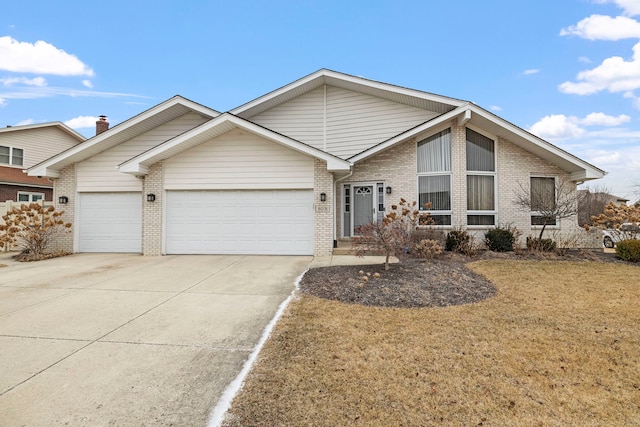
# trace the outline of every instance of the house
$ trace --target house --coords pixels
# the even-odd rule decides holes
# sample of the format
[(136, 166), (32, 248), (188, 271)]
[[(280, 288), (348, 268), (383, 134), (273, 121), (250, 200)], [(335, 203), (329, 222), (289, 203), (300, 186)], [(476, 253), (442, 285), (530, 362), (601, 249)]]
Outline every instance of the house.
[[(55, 201), (63, 200), (66, 219), (74, 224), (74, 233), (60, 241), (61, 249), (79, 252), (131, 252), (149, 255), (174, 254), (330, 254), (339, 239), (350, 239), (361, 225), (383, 217), (389, 206), (403, 198), (418, 201), (421, 207), (431, 202), (431, 213), (443, 230), (459, 225), (479, 234), (498, 224), (514, 224), (526, 233), (536, 234), (539, 222), (535, 212), (524, 212), (512, 202), (519, 185), (553, 193), (555, 180), (566, 179), (573, 185), (602, 177), (606, 172), (529, 133), (473, 103), (322, 69), (223, 114), (177, 95), (76, 146), (29, 169), (29, 175), (47, 177), (54, 181)], [(549, 230), (569, 231), (578, 229), (576, 218), (558, 220)]]
[(578, 191), (578, 222), (580, 226), (587, 225), (592, 225), (591, 217), (603, 214), (605, 206), (613, 203), (618, 206), (626, 205), (631, 200), (619, 196), (613, 195), (603, 191), (593, 191), (590, 189), (582, 189)]
[(9, 126), (5, 128), (0, 128), (0, 203), (8, 200), (22, 202), (32, 202), (40, 200), (52, 201), (53, 183), (45, 177), (27, 175), (22, 171), (84, 141), (84, 137), (72, 129), (60, 122), (45, 123), (21, 126)]

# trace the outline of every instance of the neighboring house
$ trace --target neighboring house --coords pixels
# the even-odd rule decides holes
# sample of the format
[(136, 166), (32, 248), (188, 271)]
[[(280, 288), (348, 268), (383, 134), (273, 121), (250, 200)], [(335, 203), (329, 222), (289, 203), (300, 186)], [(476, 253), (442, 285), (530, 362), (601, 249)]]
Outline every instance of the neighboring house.
[(588, 188), (583, 190), (578, 190), (578, 222), (580, 226), (587, 225), (592, 225), (592, 217), (597, 216), (603, 213), (605, 207), (611, 203), (619, 206), (626, 205), (629, 199), (617, 196), (601, 191), (592, 191)]
[(8, 200), (20, 202), (32, 202), (40, 200), (52, 201), (53, 185), (48, 178), (28, 175), (22, 171), (84, 141), (84, 137), (67, 126), (59, 122), (0, 128), (0, 203)]
[[(499, 224), (513, 224), (526, 234), (538, 232), (536, 212), (526, 212), (514, 204), (514, 191), (531, 186), (553, 193), (555, 180), (565, 179), (575, 183), (601, 178), (605, 172), (472, 103), (322, 69), (224, 114), (176, 96), (88, 140), (29, 169), (29, 176), (46, 176), (54, 181), (55, 202), (64, 195), (69, 203), (61, 207), (74, 226), (74, 234), (61, 242), (61, 248), (78, 252), (134, 252), (149, 255), (174, 254), (285, 254), (328, 255), (338, 239), (350, 239), (361, 225), (381, 218), (398, 199), (417, 200), (422, 208), (430, 201), (433, 216), (444, 230), (457, 225), (479, 233)], [(559, 221), (548, 230), (577, 231), (577, 219)]]

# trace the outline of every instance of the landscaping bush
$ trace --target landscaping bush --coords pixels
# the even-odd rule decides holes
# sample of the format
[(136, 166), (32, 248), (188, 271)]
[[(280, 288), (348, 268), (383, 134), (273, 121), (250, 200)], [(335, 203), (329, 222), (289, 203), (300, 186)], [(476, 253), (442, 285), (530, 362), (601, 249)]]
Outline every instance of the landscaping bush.
[(461, 228), (456, 228), (447, 233), (445, 244), (445, 250), (461, 253), (468, 256), (473, 256), (477, 254), (477, 246), (473, 237), (465, 230)]
[(551, 239), (544, 239), (528, 237), (526, 243), (528, 249), (537, 251), (546, 252), (553, 252), (556, 248), (556, 242)]
[(625, 261), (636, 262), (640, 262), (640, 240), (629, 239), (618, 242), (615, 249), (617, 257)]
[(469, 242), (471, 237), (466, 230), (462, 229), (454, 229), (447, 233), (445, 244), (445, 250), (448, 251), (460, 252), (460, 248), (464, 246), (464, 244)]
[(441, 254), (443, 250), (442, 246), (439, 241), (430, 239), (424, 239), (414, 245), (414, 250), (412, 253), (417, 257), (425, 259), (432, 259)]
[(497, 227), (488, 231), (485, 235), (485, 242), (489, 250), (496, 252), (508, 252), (513, 251), (513, 246), (516, 239), (517, 231), (516, 227), (505, 226), (507, 227)]

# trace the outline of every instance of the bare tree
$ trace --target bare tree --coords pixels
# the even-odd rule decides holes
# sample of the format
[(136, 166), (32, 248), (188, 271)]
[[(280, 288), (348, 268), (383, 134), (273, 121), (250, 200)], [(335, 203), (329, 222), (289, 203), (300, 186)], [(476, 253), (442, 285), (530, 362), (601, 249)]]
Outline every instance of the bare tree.
[[(421, 225), (430, 225), (434, 223), (429, 212), (420, 214), (416, 202), (408, 203), (405, 199), (401, 199), (399, 205), (391, 205), (391, 211), (380, 221), (376, 221), (360, 226), (357, 231), (359, 235), (353, 236), (352, 245), (360, 257), (369, 251), (382, 252), (385, 256), (385, 270), (389, 270), (389, 260), (392, 255), (400, 257), (413, 248), (416, 231)], [(430, 203), (426, 208), (430, 208)]]
[(541, 225), (538, 241), (541, 241), (545, 230), (548, 225), (554, 225), (559, 220), (577, 215), (580, 196), (576, 189), (576, 183), (562, 178), (546, 178), (532, 178), (528, 186), (519, 182), (519, 189), (516, 193), (514, 203), (532, 215), (532, 225)]

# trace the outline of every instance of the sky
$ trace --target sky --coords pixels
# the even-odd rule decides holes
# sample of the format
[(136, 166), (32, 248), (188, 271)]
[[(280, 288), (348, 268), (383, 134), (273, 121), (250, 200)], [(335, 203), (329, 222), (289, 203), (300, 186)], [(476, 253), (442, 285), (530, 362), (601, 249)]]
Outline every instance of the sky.
[(145, 0), (96, 3), (72, 0), (61, 2), (23, 0), (6, 2), (0, 15), (0, 126), (62, 121), (87, 137), (94, 135), (97, 116), (106, 115), (113, 126), (177, 94), (223, 113), (322, 68), (470, 101), (608, 172), (607, 177), (587, 184), (635, 201), (640, 197), (640, 0), (459, 0), (452, 2), (429, 0), (357, 0), (189, 1)]

